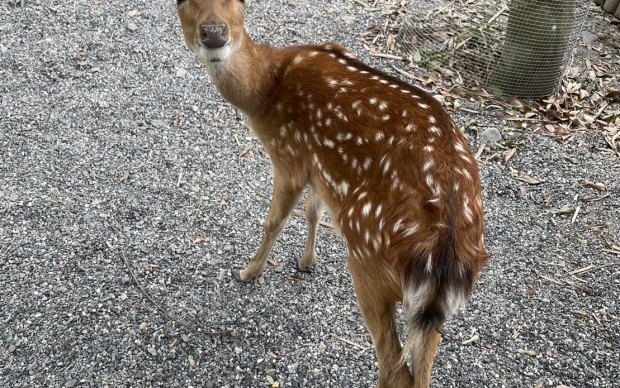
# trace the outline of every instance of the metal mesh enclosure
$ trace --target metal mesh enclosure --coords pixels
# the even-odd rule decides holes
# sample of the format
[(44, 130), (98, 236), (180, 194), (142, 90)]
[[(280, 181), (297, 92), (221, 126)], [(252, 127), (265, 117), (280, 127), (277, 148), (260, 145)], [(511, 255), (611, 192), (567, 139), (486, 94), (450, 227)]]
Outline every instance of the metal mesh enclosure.
[(427, 70), (448, 69), (467, 86), (481, 86), (500, 96), (513, 96), (523, 98), (536, 98), (552, 93), (557, 90), (561, 78), (572, 59), (572, 54), (591, 4), (591, 0), (504, 0), (497, 1), (480, 0), (410, 0), (406, 16), (398, 38), (404, 53)]

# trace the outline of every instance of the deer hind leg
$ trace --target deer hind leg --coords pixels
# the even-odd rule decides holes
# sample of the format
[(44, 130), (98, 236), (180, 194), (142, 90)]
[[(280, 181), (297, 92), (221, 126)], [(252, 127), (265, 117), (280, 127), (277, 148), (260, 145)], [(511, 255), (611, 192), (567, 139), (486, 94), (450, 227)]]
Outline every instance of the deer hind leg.
[(297, 263), (298, 268), (303, 271), (306, 271), (312, 268), (316, 263), (316, 239), (319, 222), (324, 212), (324, 208), (321, 200), (318, 194), (314, 188), (310, 187), (305, 206), (305, 213), (308, 224), (308, 233), (306, 245), (304, 252), (302, 256)]
[(264, 236), (255, 257), (249, 265), (243, 270), (234, 269), (233, 274), (236, 279), (242, 281), (249, 281), (261, 275), (266, 266), (268, 256), (277, 238), (281, 232), (292, 210), (298, 201), (301, 193), (306, 183), (294, 179), (288, 174), (280, 172), (274, 167), (274, 186), (272, 198), (268, 215), (264, 225)]
[(392, 284), (383, 276), (380, 268), (365, 261), (363, 262), (349, 254), (349, 264), (359, 305), (366, 325), (372, 337), (378, 359), (379, 369), (377, 388), (410, 388), (414, 386), (414, 379), (406, 365), (402, 360), (402, 348), (400, 343), (395, 319), (397, 295)]
[(410, 355), (413, 369), (413, 374), (415, 377), (415, 383), (411, 388), (428, 388), (430, 383), (431, 374), (431, 370), (436, 353), (441, 337), (440, 333), (434, 328), (428, 328), (426, 329), (420, 329), (413, 333), (413, 337), (414, 345)]

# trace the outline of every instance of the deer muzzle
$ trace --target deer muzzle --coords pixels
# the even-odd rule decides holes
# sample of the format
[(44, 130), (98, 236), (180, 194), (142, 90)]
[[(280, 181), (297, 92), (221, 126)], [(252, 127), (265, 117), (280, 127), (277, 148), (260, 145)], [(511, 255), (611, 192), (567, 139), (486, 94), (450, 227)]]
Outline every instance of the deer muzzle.
[(202, 44), (209, 49), (217, 49), (221, 48), (226, 45), (229, 39), (228, 29), (226, 24), (205, 24), (200, 27), (200, 36)]

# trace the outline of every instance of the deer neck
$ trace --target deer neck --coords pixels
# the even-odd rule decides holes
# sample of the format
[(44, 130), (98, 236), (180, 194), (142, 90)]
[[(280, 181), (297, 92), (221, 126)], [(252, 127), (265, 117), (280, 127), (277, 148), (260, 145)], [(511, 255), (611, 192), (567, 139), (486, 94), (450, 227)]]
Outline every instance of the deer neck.
[(212, 81), (222, 96), (229, 102), (249, 116), (253, 115), (259, 112), (265, 104), (274, 82), (274, 74), (278, 73), (279, 64), (274, 59), (276, 49), (270, 46), (255, 44), (245, 31), (240, 41), (225, 61), (205, 64), (208, 73)]

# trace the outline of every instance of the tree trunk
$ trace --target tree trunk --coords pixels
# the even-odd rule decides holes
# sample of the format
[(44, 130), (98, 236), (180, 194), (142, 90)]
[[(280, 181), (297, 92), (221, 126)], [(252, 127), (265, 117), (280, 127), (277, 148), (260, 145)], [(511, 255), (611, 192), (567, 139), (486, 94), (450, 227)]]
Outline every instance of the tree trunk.
[(507, 29), (499, 63), (490, 76), (488, 83), (491, 88), (496, 94), (513, 96), (523, 98), (538, 98), (556, 91), (562, 74), (564, 61), (570, 37), (576, 6), (576, 0), (512, 0), (510, 7)]
[(620, 0), (605, 0), (602, 7), (606, 12), (611, 13), (617, 12), (619, 7), (620, 1)]

